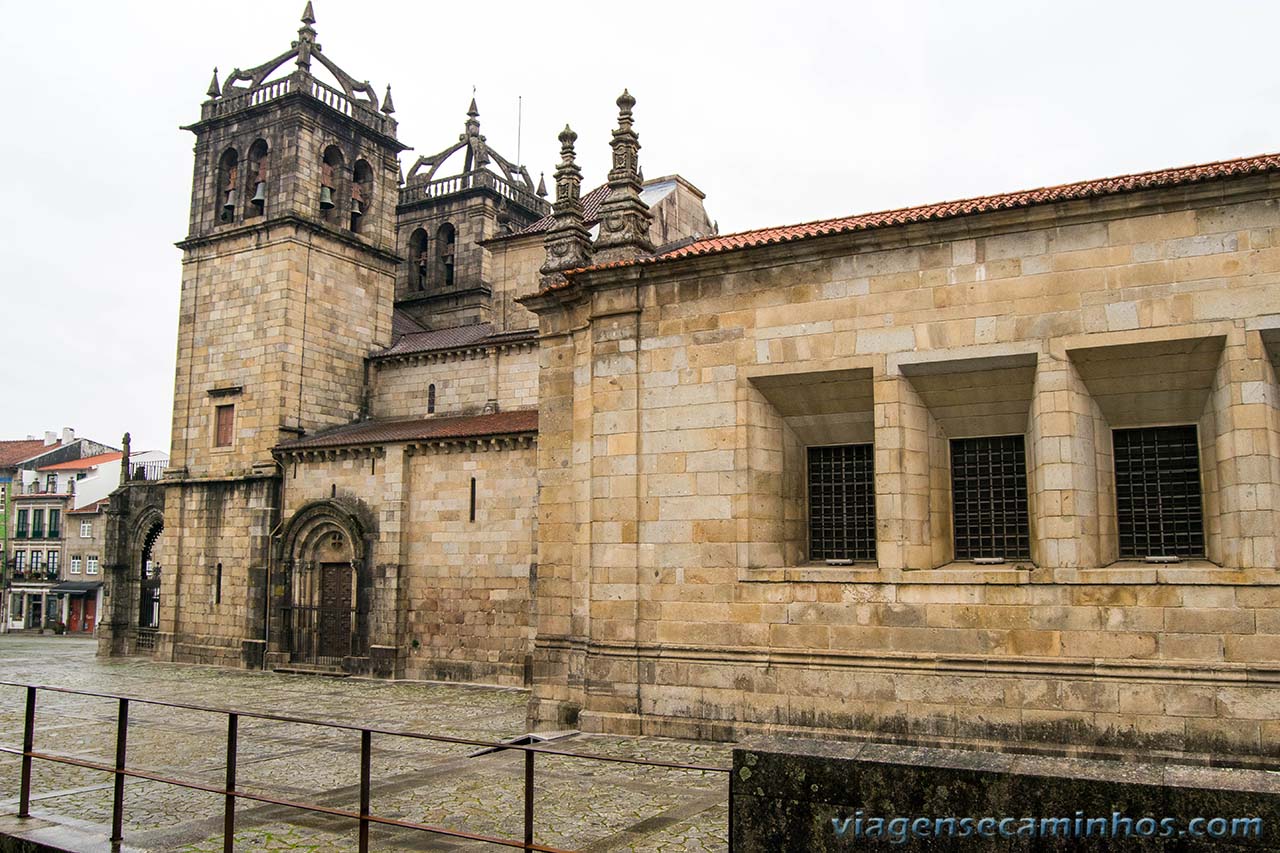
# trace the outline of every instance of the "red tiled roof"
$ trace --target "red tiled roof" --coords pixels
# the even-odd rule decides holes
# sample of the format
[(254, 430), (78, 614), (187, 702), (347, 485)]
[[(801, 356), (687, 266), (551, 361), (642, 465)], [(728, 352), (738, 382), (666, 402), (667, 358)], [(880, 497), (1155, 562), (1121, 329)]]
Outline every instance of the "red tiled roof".
[(96, 514), (106, 507), (110, 503), (110, 498), (104, 498), (89, 504), (83, 507), (67, 510), (67, 515), (78, 514)]
[(0, 441), (0, 468), (13, 466), (45, 451), (50, 451), (62, 446), (60, 441), (47, 446), (42, 439), (33, 439), (31, 440), (12, 440)]
[(72, 471), (85, 470), (103, 464), (121, 459), (123, 454), (118, 451), (78, 459), (37, 468), (38, 471)]
[(393, 310), (392, 325), (392, 337), (393, 343), (404, 335), (416, 332), (426, 331), (419, 323), (406, 313), (398, 309)]
[[(600, 205), (611, 195), (611, 190), (607, 183), (592, 190), (581, 198), (585, 223), (589, 226), (600, 219)], [(551, 213), (539, 219), (510, 236), (521, 236), (549, 231), (554, 221), (554, 217)]]
[(349, 446), (441, 439), (482, 437), (537, 432), (539, 413), (535, 410), (518, 410), (471, 416), (441, 417), (368, 421), (342, 426), (310, 436), (284, 442), (276, 446), (278, 450), (322, 449)]
[(536, 329), (497, 331), (489, 322), (469, 325), (407, 334), (396, 341), (391, 347), (373, 354), (373, 358), (379, 358), (504, 343), (536, 337)]
[[(970, 215), (1114, 195), (1148, 189), (1186, 185), (1210, 180), (1259, 174), (1280, 170), (1280, 153), (1119, 176), (1041, 188), (785, 226), (766, 228), (706, 238), (659, 255), (598, 265), (570, 272), (611, 268), (705, 255), (817, 237), (952, 218)], [(551, 289), (567, 286), (566, 282)]]

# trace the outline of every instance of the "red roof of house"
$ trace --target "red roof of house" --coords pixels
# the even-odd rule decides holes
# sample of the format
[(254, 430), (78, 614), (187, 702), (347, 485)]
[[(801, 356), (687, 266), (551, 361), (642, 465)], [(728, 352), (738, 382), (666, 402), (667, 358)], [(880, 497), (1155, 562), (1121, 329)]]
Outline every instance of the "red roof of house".
[(73, 471), (84, 470), (113, 461), (120, 460), (123, 456), (122, 452), (117, 451), (78, 459), (37, 468), (38, 471)]
[(471, 416), (441, 417), (366, 421), (342, 426), (306, 437), (290, 440), (276, 446), (280, 450), (322, 449), (348, 446), (442, 439), (484, 437), (536, 432), (538, 425), (538, 412), (534, 410), (518, 410)]
[(43, 452), (53, 450), (61, 446), (61, 441), (46, 446), (42, 439), (32, 439), (30, 440), (14, 440), (0, 441), (0, 468), (13, 466)]
[(78, 514), (96, 514), (109, 505), (110, 498), (104, 498), (89, 504), (83, 507), (67, 510), (67, 515)]
[[(1280, 170), (1280, 154), (1263, 155), (1139, 173), (980, 197), (784, 226), (765, 228), (705, 238), (658, 255), (591, 266), (571, 273), (628, 266), (705, 255), (817, 237), (952, 218), (968, 215), (1031, 207), (1038, 205), (1101, 197), (1156, 188), (1177, 186), (1224, 178), (1261, 174)], [(567, 286), (567, 282), (553, 286), (549, 291)]]

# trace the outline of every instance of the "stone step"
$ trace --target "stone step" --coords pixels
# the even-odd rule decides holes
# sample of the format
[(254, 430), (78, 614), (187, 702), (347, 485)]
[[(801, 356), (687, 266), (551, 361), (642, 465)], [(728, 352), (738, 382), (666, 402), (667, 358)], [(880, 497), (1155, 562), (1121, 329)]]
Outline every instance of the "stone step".
[(338, 667), (317, 665), (301, 663), (290, 663), (276, 667), (272, 670), (277, 673), (288, 674), (298, 674), (317, 675), (338, 678), (348, 678), (351, 674)]

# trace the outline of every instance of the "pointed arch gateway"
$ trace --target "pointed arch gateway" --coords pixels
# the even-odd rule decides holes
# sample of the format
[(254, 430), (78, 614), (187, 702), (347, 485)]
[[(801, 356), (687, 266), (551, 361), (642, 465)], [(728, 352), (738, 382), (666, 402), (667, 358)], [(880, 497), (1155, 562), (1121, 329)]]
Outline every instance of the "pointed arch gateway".
[(363, 668), (356, 662), (369, 656), (370, 601), (372, 588), (368, 557), (371, 549), (371, 525), (365, 522), (359, 508), (339, 499), (313, 501), (298, 510), (285, 526), (279, 545), (279, 564), (285, 584), (279, 612), (280, 641), (290, 663), (337, 668), (348, 670)]

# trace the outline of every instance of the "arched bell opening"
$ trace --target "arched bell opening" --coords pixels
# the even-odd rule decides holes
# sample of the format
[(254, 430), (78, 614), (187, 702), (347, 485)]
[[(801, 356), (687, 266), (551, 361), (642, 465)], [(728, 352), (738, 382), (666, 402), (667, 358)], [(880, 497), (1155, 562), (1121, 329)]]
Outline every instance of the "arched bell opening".
[(257, 139), (249, 149), (249, 181), (248, 185), (250, 192), (249, 202), (245, 209), (245, 217), (252, 217), (265, 214), (268, 197), (269, 165), (269, 148), (267, 142), (262, 139)]
[(327, 221), (341, 223), (346, 212), (346, 203), (343, 199), (345, 189), (349, 189), (344, 170), (345, 159), (340, 148), (335, 145), (330, 145), (324, 151), (321, 159), (320, 190), (318, 200), (318, 210), (321, 217)]
[(236, 148), (229, 148), (220, 156), (216, 177), (217, 184), (215, 195), (215, 216), (219, 222), (226, 223), (234, 221), (239, 205), (239, 156)]
[(431, 267), (427, 233), (423, 228), (416, 228), (409, 239), (408, 254), (410, 269), (410, 291), (423, 291), (427, 289)]
[(445, 222), (437, 229), (436, 240), (436, 246), (438, 254), (438, 285), (448, 288), (453, 286), (455, 279), (456, 240), (456, 229), (451, 223)]
[(360, 159), (354, 165), (352, 175), (350, 209), (350, 230), (359, 233), (364, 230), (363, 225), (371, 207), (374, 185), (372, 168), (367, 161)]

